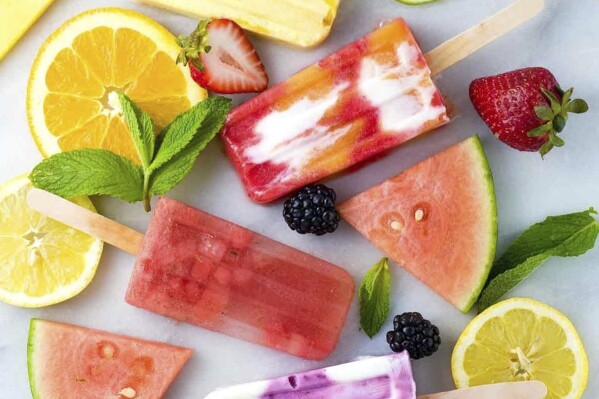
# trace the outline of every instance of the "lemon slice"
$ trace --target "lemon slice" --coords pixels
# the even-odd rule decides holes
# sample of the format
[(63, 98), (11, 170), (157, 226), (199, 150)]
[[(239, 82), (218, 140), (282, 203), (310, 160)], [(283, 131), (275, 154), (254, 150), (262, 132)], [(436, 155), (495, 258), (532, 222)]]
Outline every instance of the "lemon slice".
[[(20, 176), (0, 185), (0, 300), (14, 305), (26, 307), (41, 307), (64, 301), (80, 293), (91, 281), (96, 271), (103, 248), (102, 242), (49, 218), (45, 217), (29, 208), (26, 201), (27, 194), (32, 187), (27, 176)], [(89, 209), (95, 210), (90, 200), (86, 198), (78, 198), (74, 202)]]
[(588, 374), (588, 361), (581, 341), (572, 323), (561, 313), (555, 309), (532, 299), (514, 298), (497, 304), (483, 312), (470, 323), (462, 334), (457, 343), (452, 356), (452, 372), (457, 388), (503, 382), (537, 380), (544, 382), (547, 386), (549, 391), (547, 399), (576, 399), (581, 397), (587, 384)]
[(119, 8), (104, 8), (87, 11), (69, 20), (49, 37), (42, 46), (34, 62), (29, 79), (27, 98), (27, 109), (30, 128), (38, 148), (45, 157), (59, 152), (81, 148), (102, 148), (111, 150), (139, 163), (139, 157), (122, 116), (117, 93), (124, 92), (136, 102), (142, 109), (150, 114), (158, 130), (172, 121), (175, 117), (206, 97), (207, 93), (193, 81), (186, 67), (176, 64), (175, 60), (180, 50), (173, 35), (158, 23), (139, 13)]

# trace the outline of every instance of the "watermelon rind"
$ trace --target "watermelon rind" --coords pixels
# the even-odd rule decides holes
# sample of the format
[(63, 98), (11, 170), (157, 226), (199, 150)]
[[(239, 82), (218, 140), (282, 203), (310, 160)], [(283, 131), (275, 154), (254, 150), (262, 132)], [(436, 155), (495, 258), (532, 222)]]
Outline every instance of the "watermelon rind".
[(41, 398), (37, 390), (35, 376), (35, 364), (33, 358), (35, 352), (36, 332), (36, 326), (39, 320), (34, 318), (35, 319), (31, 319), (29, 328), (27, 350), (27, 365), (29, 381), (30, 388), (32, 395), (33, 399), (41, 399)]
[(465, 304), (459, 309), (464, 313), (468, 313), (477, 301), (486, 283), (492, 267), (496, 253), (498, 232), (496, 195), (493, 176), (487, 156), (481, 141), (477, 134), (467, 140), (471, 143), (474, 153), (478, 155), (481, 168), (484, 172), (484, 181), (488, 195), (489, 207), (491, 214), (491, 221), (489, 224), (490, 231), (488, 233), (491, 237), (491, 244), (488, 249), (488, 255), (480, 275), (480, 279), (476, 289), (472, 292), (470, 297), (466, 299)]

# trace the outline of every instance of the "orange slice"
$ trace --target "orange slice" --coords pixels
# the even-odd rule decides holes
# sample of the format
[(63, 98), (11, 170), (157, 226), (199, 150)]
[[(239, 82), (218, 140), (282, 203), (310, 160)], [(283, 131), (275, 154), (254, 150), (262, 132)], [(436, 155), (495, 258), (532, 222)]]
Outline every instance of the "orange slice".
[(48, 38), (41, 48), (34, 62), (30, 76), (27, 97), (28, 118), (32, 134), (42, 155), (49, 156), (59, 152), (81, 148), (100, 148), (109, 149), (139, 163), (139, 157), (123, 119), (117, 93), (124, 92), (152, 117), (158, 131), (173, 120), (176, 116), (205, 98), (208, 94), (192, 80), (187, 69), (175, 63), (179, 49), (174, 36), (157, 22), (141, 14), (129, 10), (114, 8), (103, 8), (86, 11), (68, 21)]

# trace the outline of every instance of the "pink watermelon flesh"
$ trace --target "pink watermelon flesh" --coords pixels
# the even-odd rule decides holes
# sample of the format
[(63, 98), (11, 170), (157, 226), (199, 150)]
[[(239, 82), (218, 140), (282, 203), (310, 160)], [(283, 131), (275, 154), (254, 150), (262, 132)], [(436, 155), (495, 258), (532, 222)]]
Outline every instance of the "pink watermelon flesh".
[(342, 216), (384, 253), (452, 304), (464, 312), (469, 311), (478, 297), (486, 281), (495, 254), (497, 235), (497, 211), (492, 177), (484, 151), (478, 137), (474, 136), (464, 141), (386, 181), (379, 185), (348, 200), (339, 207)]
[(143, 340), (56, 322), (33, 319), (30, 325), (28, 348), (28, 364), (30, 385), (34, 399), (61, 399), (66, 398), (89, 399), (101, 399), (106, 398), (123, 399), (133, 394), (134, 398), (157, 399), (162, 397), (192, 354), (191, 350), (162, 343)]

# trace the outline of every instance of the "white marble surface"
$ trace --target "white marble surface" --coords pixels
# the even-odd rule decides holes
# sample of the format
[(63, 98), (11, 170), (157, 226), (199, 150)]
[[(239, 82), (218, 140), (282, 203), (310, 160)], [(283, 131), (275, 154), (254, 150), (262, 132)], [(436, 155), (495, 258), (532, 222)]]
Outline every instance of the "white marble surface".
[[(540, 17), (442, 74), (438, 82), (445, 93), (461, 109), (461, 116), (448, 126), (424, 138), (411, 142), (387, 157), (357, 172), (329, 181), (343, 199), (397, 173), (416, 162), (476, 132), (481, 134), (495, 177), (499, 208), (500, 250), (523, 229), (546, 216), (582, 210), (592, 205), (599, 207), (598, 113), (599, 107), (599, 48), (597, 30), (599, 7), (597, 0), (548, 0), (547, 8)], [(127, 305), (123, 300), (134, 258), (107, 246), (96, 277), (85, 292), (66, 303), (34, 311), (0, 304), (0, 397), (8, 399), (29, 398), (25, 355), (29, 318), (42, 317), (187, 346), (195, 349), (195, 355), (167, 395), (171, 399), (201, 398), (217, 386), (251, 381), (351, 360), (356, 356), (388, 353), (383, 332), (372, 341), (358, 331), (356, 303), (352, 309), (336, 352), (324, 362), (308, 362), (145, 312)], [(542, 160), (536, 154), (518, 153), (494, 139), (472, 109), (467, 97), (468, 82), (477, 77), (536, 64), (552, 69), (564, 87), (576, 86), (578, 95), (586, 97), (593, 111), (572, 119), (564, 135), (567, 145)], [(249, 202), (218, 142), (213, 143), (201, 157), (196, 168), (172, 196), (348, 268), (358, 282), (381, 254), (346, 224), (336, 234), (324, 238), (302, 237), (290, 231), (280, 215), (281, 203), (263, 207)], [(508, 4), (511, 0), (442, 0), (436, 4), (410, 8), (388, 0), (345, 0), (329, 40), (316, 50), (301, 50), (254, 38), (274, 83), (394, 17), (404, 16), (412, 26), (424, 50), (428, 50)], [(120, 6), (139, 10), (155, 18), (179, 35), (193, 29), (193, 20), (124, 0), (58, 0), (0, 65), (0, 182), (30, 170), (41, 158), (29, 134), (24, 103), (29, 68), (42, 41), (66, 19), (84, 10), (100, 6)], [(510, 295), (529, 296), (551, 304), (566, 313), (578, 328), (587, 348), (592, 373), (584, 399), (599, 398), (599, 249), (577, 259), (552, 259)], [(444, 341), (438, 355), (413, 363), (420, 394), (453, 388), (449, 363), (454, 343), (471, 316), (461, 314), (399, 268), (393, 268), (392, 313), (417, 310), (439, 325)], [(111, 199), (95, 199), (101, 213), (143, 231), (149, 218), (140, 205), (130, 205)]]

